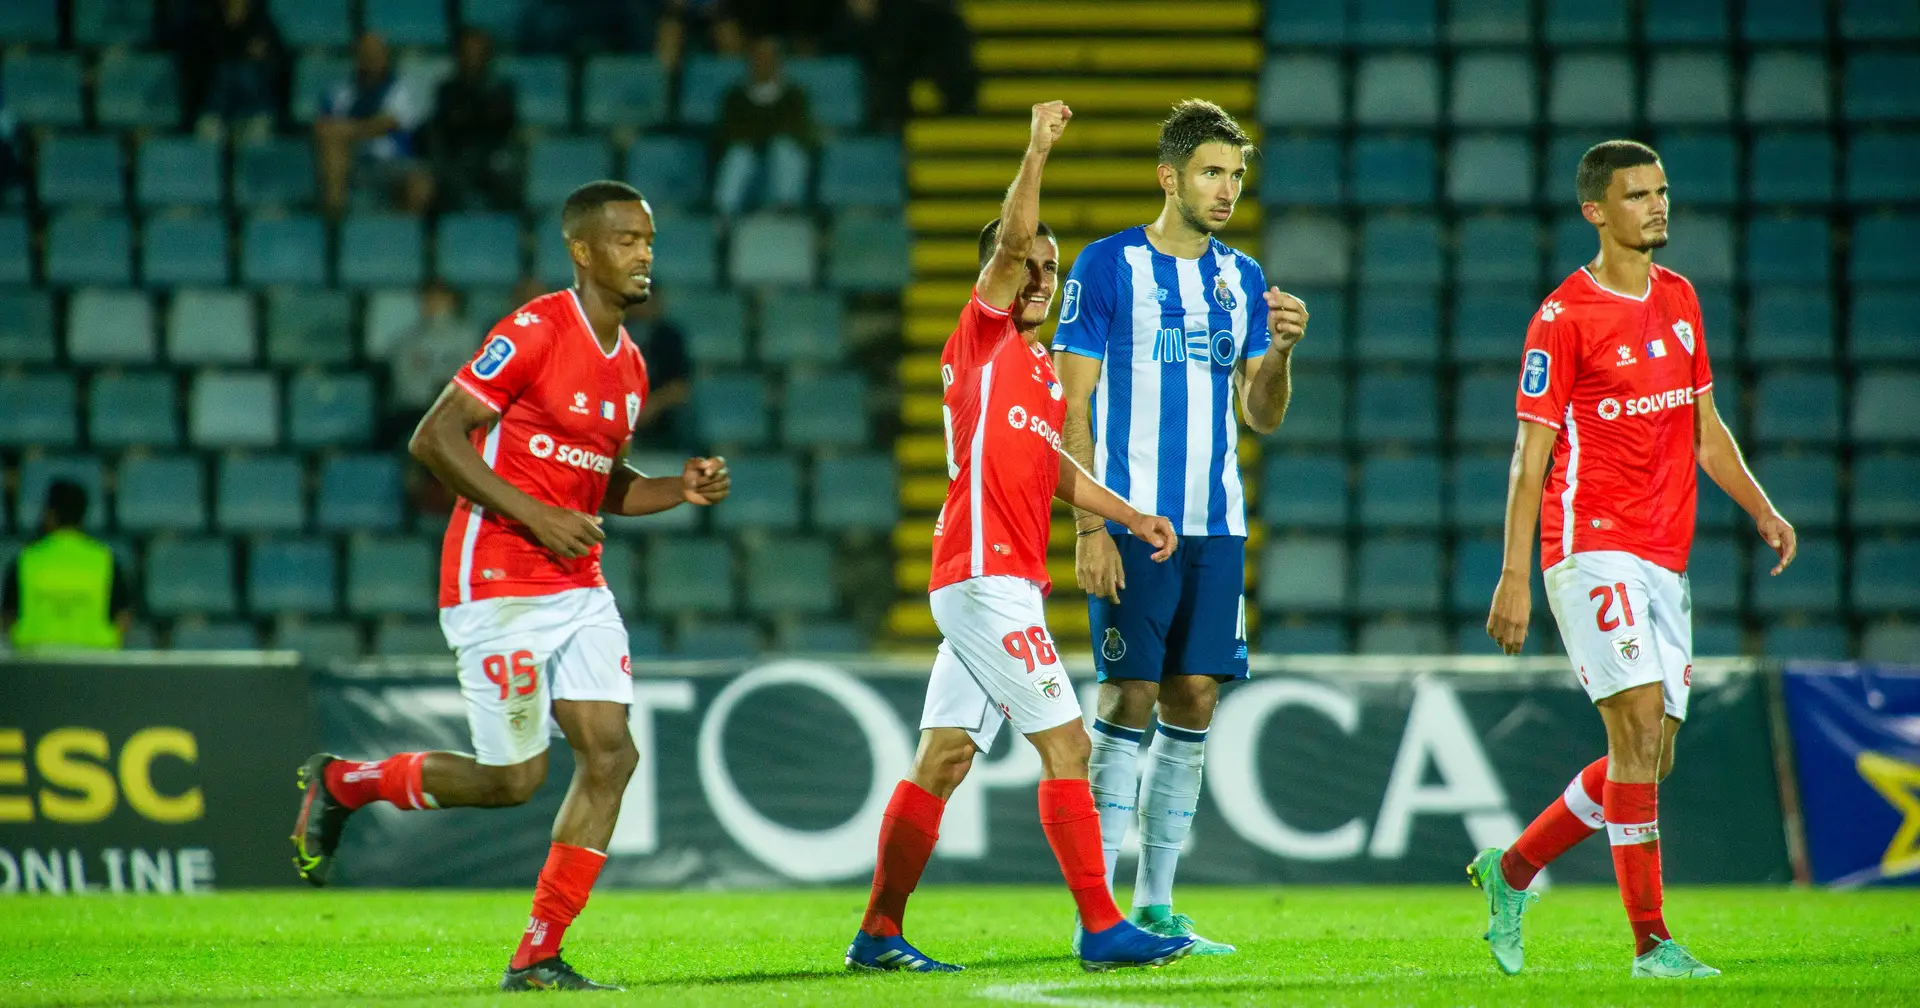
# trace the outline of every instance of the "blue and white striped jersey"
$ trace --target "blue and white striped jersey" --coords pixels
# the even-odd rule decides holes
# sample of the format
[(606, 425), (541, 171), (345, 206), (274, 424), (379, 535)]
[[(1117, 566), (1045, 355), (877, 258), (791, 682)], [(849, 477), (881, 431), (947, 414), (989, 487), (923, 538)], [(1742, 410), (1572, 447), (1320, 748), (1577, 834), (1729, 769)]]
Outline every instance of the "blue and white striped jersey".
[(1214, 239), (1200, 259), (1181, 259), (1154, 250), (1140, 226), (1091, 243), (1076, 260), (1065, 286), (1053, 349), (1104, 361), (1092, 408), (1095, 477), (1142, 512), (1167, 517), (1183, 536), (1247, 535), (1243, 495), (1237, 460), (1237, 431), (1232, 375), (1238, 361), (1263, 355), (1271, 344), (1265, 321), (1263, 270), (1252, 258)]

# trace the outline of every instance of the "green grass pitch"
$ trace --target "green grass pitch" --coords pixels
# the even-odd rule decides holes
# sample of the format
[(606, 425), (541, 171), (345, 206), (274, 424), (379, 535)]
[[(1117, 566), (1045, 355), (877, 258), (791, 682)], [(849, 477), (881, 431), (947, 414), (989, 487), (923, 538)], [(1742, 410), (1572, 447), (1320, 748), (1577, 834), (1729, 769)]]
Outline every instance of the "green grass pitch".
[[(1084, 975), (1066, 951), (1072, 904), (1059, 889), (932, 886), (914, 897), (907, 932), (926, 952), (970, 966), (959, 975), (849, 975), (840, 958), (864, 905), (861, 891), (598, 893), (568, 938), (567, 957), (591, 977), (627, 984), (629, 994), (594, 996), (611, 1004), (852, 1006), (1037, 1005), (1077, 1006), (1364, 1005), (1600, 1006), (1605, 1005), (1915, 1005), (1920, 996), (1920, 891), (1836, 892), (1777, 889), (1681, 889), (1669, 891), (1668, 920), (1680, 937), (1726, 976), (1704, 981), (1629, 981), (1628, 930), (1613, 889), (1558, 888), (1528, 912), (1528, 972), (1514, 979), (1498, 975), (1478, 936), (1484, 920), (1480, 894), (1464, 884), (1455, 888), (1186, 889), (1180, 902), (1210, 936), (1240, 943), (1237, 957), (1185, 960), (1163, 970)], [(528, 905), (525, 892), (333, 891), (236, 892), (188, 898), (0, 898), (0, 1005), (321, 1004), (480, 1005), (560, 996), (493, 992)]]

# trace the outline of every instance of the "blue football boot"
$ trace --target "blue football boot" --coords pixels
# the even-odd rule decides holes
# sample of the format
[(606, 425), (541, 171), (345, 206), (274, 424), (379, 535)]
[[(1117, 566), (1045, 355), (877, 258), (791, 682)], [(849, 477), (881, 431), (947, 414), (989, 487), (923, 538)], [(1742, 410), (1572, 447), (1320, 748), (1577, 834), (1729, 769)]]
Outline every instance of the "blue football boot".
[(1124, 920), (1103, 931), (1091, 932), (1082, 927), (1077, 934), (1076, 950), (1083, 969), (1089, 972), (1101, 972), (1128, 967), (1159, 967), (1185, 957), (1193, 951), (1195, 940), (1192, 935), (1159, 936)]
[(872, 971), (961, 972), (965, 967), (934, 960), (922, 953), (900, 936), (876, 937), (860, 931), (846, 952), (845, 962), (848, 969)]

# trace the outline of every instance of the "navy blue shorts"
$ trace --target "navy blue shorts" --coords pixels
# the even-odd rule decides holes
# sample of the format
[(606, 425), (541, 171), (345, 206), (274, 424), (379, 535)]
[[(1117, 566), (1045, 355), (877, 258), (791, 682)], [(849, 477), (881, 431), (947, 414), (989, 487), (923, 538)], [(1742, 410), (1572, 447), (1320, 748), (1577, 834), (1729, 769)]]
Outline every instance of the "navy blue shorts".
[(1245, 538), (1239, 536), (1181, 537), (1176, 553), (1163, 564), (1152, 561), (1153, 546), (1125, 532), (1113, 535), (1121, 557), (1127, 586), (1119, 594), (1119, 604), (1089, 596), (1089, 611), (1098, 681), (1118, 679), (1160, 681), (1164, 675), (1206, 675), (1223, 682), (1248, 678), (1248, 650), (1245, 638)]

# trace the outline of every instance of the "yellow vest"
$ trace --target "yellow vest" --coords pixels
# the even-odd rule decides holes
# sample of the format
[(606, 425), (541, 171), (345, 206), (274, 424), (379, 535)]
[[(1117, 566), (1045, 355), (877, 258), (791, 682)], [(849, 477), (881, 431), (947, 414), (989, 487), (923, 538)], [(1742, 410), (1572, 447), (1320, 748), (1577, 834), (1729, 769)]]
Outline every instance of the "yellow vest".
[(78, 530), (60, 528), (23, 549), (18, 559), (20, 613), (10, 632), (14, 648), (21, 650), (70, 648), (93, 649), (119, 649), (122, 637), (109, 612), (113, 579), (113, 555), (108, 547)]

